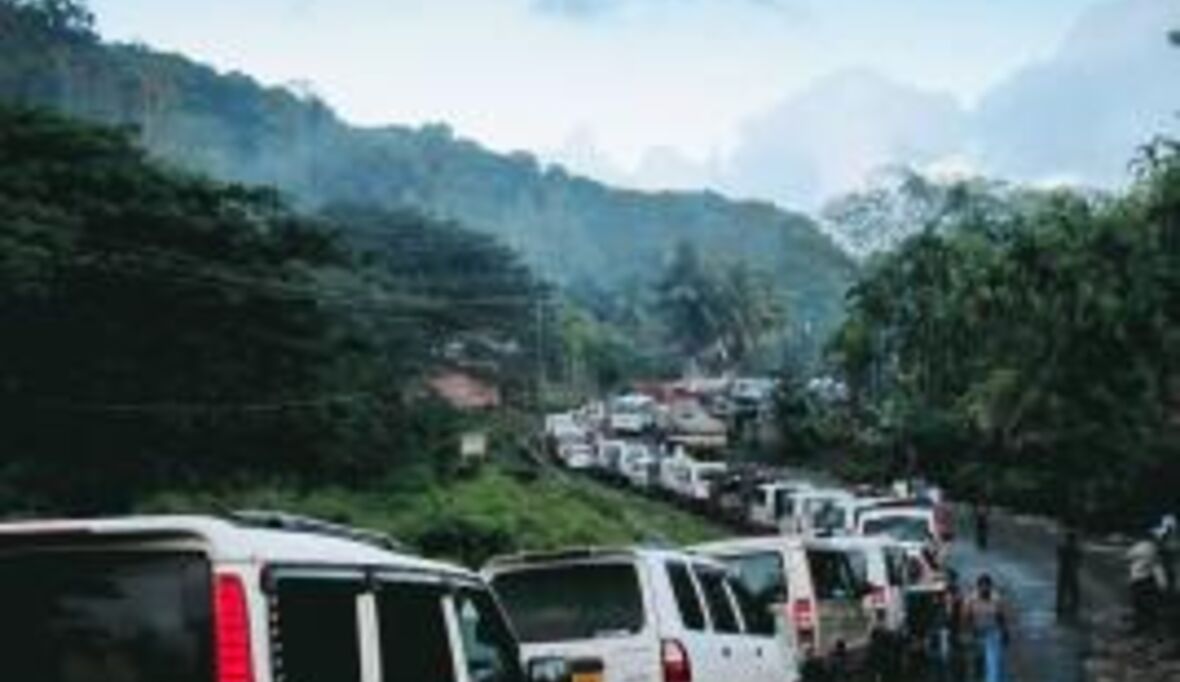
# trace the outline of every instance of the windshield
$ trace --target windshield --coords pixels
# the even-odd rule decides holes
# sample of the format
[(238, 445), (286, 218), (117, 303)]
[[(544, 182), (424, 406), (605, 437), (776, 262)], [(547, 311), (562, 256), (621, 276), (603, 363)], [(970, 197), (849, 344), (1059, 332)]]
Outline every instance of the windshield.
[(0, 631), (4, 638), (2, 663), (5, 679), (14, 682), (211, 682), (211, 609), (210, 566), (202, 556), (186, 554), (30, 552), (0, 557)]
[(929, 528), (929, 522), (926, 518), (907, 516), (885, 516), (864, 520), (863, 529), (863, 535), (885, 535), (902, 542), (914, 543), (919, 542), (928, 542), (932, 537)]
[(516, 571), (493, 578), (493, 585), (500, 597), (521, 640), (528, 643), (579, 640), (624, 636), (640, 632), (644, 625), (644, 612), (638, 576), (635, 567), (629, 564), (583, 564)]

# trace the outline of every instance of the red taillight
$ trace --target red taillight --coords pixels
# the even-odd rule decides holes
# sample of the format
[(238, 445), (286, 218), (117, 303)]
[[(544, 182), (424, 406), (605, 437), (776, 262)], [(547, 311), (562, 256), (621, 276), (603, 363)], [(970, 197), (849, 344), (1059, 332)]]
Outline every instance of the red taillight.
[(664, 682), (692, 682), (692, 667), (690, 658), (687, 651), (679, 641), (673, 640), (663, 640), (661, 647), (661, 659)]
[(244, 583), (238, 575), (222, 574), (215, 577), (214, 605), (216, 664), (216, 682), (254, 682), (250, 634), (250, 624)]
[(813, 603), (807, 599), (798, 599), (793, 602), (792, 607), (791, 618), (796, 628), (801, 630), (805, 629), (810, 630), (815, 628), (815, 616)]
[(814, 648), (816, 639), (815, 627), (816, 628), (814, 603), (807, 599), (796, 599), (792, 604), (789, 616), (795, 628), (797, 644), (806, 651)]

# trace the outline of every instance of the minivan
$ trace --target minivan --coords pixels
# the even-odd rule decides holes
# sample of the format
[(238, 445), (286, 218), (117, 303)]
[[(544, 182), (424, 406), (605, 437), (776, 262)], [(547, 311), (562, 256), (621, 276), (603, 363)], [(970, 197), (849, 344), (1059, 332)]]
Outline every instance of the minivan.
[(795, 657), (786, 642), (777, 637), (772, 615), (756, 605), (752, 596), (716, 561), (679, 551), (645, 548), (575, 550), (561, 553), (522, 555), (493, 560), (483, 572), (501, 600), (522, 643), (525, 658), (595, 661), (590, 673), (579, 676), (589, 682), (781, 682), (796, 679)]
[[(4, 679), (44, 682), (283, 682), (519, 682), (525, 679), (514, 635), (494, 597), (479, 576), (463, 569), (410, 556), (374, 534), (288, 515), (251, 513), (227, 518), (172, 516), (0, 524), (0, 629), (4, 634)], [(538, 661), (538, 669), (556, 670), (548, 661)]]
[(833, 662), (844, 655), (852, 662), (863, 660), (867, 653), (872, 625), (869, 613), (863, 608), (863, 600), (868, 594), (868, 587), (857, 578), (848, 550), (828, 539), (779, 535), (729, 540), (694, 547), (694, 551), (714, 557), (729, 566), (736, 578), (764, 609), (769, 609), (780, 616), (781, 637), (795, 646), (807, 663)]

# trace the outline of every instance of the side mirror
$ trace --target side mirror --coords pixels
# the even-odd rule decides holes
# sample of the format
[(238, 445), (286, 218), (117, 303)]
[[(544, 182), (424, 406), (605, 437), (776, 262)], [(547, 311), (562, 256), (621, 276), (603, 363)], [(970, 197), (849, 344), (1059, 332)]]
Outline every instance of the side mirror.
[(527, 666), (527, 682), (572, 682), (573, 674), (571, 665), (567, 659), (559, 657), (540, 657), (529, 660)]

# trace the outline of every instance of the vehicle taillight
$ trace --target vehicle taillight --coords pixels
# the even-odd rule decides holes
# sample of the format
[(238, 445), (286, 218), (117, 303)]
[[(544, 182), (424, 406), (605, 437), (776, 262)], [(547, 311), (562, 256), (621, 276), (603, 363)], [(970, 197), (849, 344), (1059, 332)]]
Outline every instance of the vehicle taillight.
[(886, 604), (886, 592), (884, 587), (880, 586), (873, 586), (869, 594), (869, 603), (872, 608), (884, 608)]
[(663, 640), (661, 648), (661, 659), (664, 682), (692, 682), (692, 668), (691, 661), (686, 649), (678, 640)]
[(792, 603), (790, 616), (790, 620), (794, 625), (797, 637), (797, 644), (806, 650), (812, 649), (815, 645), (815, 630), (816, 626), (814, 605), (812, 601), (807, 599), (797, 599)]
[(216, 575), (214, 589), (214, 605), (216, 665), (216, 682), (255, 682), (251, 653), (250, 624), (244, 583), (239, 576), (231, 574)]

